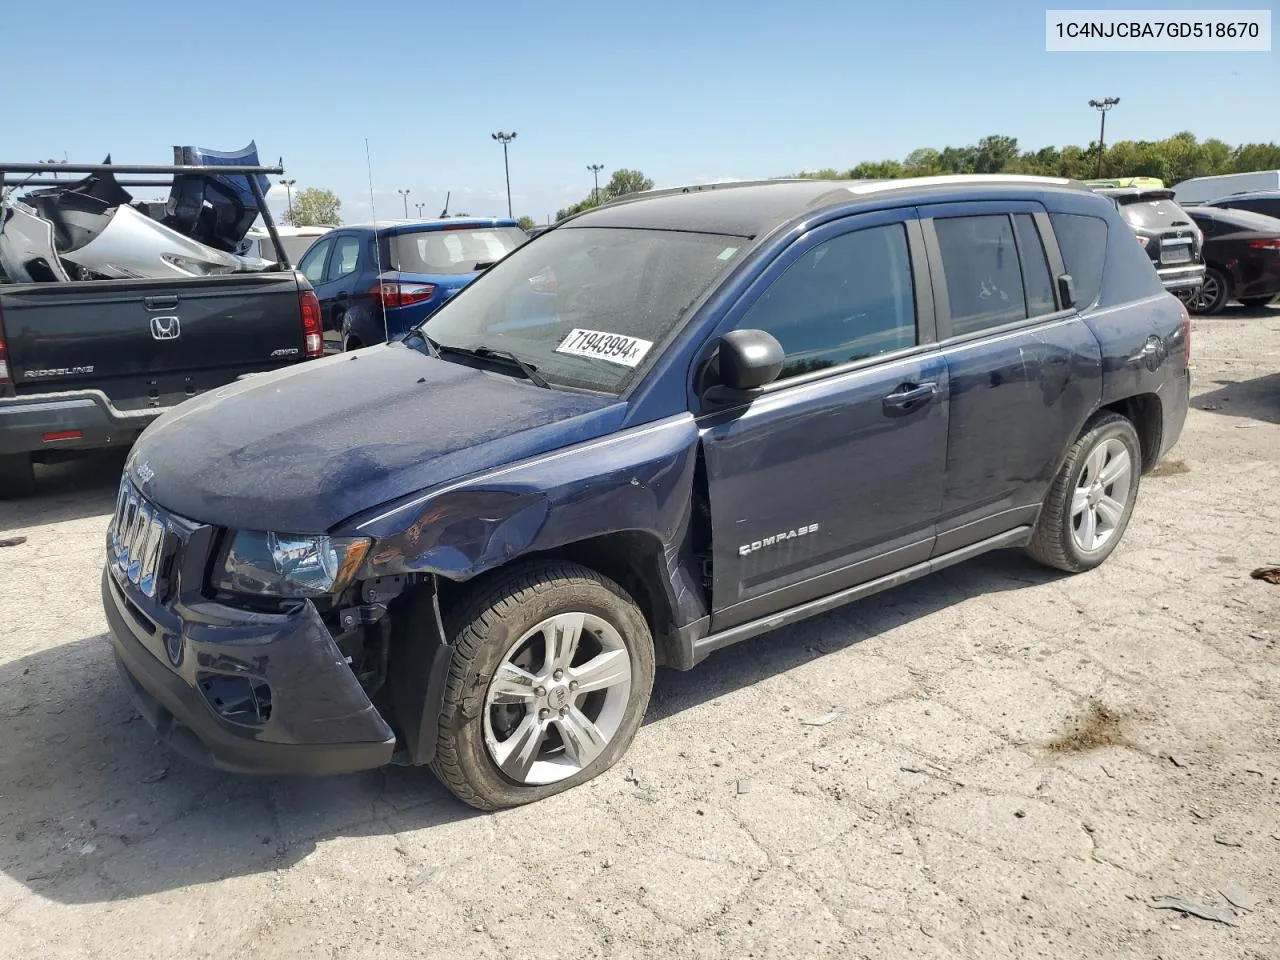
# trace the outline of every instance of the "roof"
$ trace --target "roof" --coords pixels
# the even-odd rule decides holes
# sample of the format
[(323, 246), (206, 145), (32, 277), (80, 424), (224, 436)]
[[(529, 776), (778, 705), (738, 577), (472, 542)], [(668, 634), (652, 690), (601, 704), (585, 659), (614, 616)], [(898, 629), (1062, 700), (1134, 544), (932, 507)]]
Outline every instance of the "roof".
[(959, 175), (888, 180), (781, 180), (719, 183), (672, 188), (629, 195), (571, 218), (562, 227), (621, 227), (682, 230), (748, 237), (759, 236), (803, 214), (862, 200), (873, 201), (886, 197), (909, 196), (941, 200), (963, 191), (956, 188), (974, 187), (985, 193), (1019, 187), (1024, 190), (1069, 189), (1090, 192), (1081, 182), (1059, 178), (1006, 175)]
[(462, 217), (391, 219), (345, 224), (341, 224), (342, 228), (373, 230), (390, 230), (402, 228), (418, 228), (427, 229), (449, 225), (454, 226), (517, 226), (517, 220), (508, 218), (480, 217)]
[(1244, 191), (1220, 197), (1210, 201), (1207, 203), (1216, 204), (1243, 199), (1271, 199), (1280, 197), (1280, 190), (1256, 190), (1252, 191)]
[(1175, 195), (1171, 189), (1165, 188), (1151, 188), (1131, 186), (1132, 187), (1093, 187), (1093, 191), (1107, 197), (1118, 198), (1130, 198), (1134, 200), (1153, 200), (1173, 199)]

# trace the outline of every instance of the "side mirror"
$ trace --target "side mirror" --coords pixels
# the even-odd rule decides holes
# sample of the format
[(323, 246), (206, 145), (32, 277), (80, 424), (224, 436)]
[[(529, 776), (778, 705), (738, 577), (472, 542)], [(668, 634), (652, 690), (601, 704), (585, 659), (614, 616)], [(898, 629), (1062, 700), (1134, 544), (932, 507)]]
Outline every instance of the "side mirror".
[(1077, 304), (1076, 293), (1073, 278), (1068, 274), (1063, 274), (1058, 277), (1058, 289), (1061, 302), (1064, 309), (1075, 307)]
[(717, 403), (740, 402), (750, 398), (768, 384), (776, 380), (780, 374), (785, 360), (785, 352), (778, 340), (766, 331), (755, 329), (744, 329), (730, 332), (721, 337), (718, 346), (719, 383), (709, 388), (705, 394), (706, 400)]

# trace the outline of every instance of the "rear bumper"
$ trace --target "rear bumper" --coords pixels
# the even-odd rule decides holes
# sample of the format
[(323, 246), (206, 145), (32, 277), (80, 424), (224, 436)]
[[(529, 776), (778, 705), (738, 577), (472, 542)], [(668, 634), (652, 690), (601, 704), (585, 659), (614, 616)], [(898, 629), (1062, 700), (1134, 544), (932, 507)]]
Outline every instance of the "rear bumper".
[(1165, 289), (1171, 291), (1189, 291), (1197, 289), (1203, 284), (1206, 267), (1202, 264), (1194, 264), (1172, 267), (1157, 267), (1157, 272)]
[[(170, 624), (149, 618), (106, 568), (102, 576), (102, 601), (120, 673), (133, 705), (171, 748), (191, 760), (223, 770), (245, 773), (330, 775), (379, 767), (391, 760), (396, 736), (367, 698), (317, 616), (272, 617), (269, 625), (249, 613), (244, 623), (212, 622)], [(196, 683), (210, 671), (221, 676), (250, 678), (271, 690), (271, 721), (251, 727), (231, 722), (219, 717)]]
[[(99, 389), (53, 393), (0, 399), (0, 455), (51, 450), (85, 450), (132, 442), (147, 425), (169, 408), (158, 407), (137, 411), (120, 411)], [(46, 434), (78, 433), (62, 439), (45, 440)]]
[(1159, 391), (1163, 416), (1160, 457), (1162, 458), (1170, 451), (1180, 438), (1188, 412), (1191, 378), (1189, 370), (1184, 370), (1181, 374), (1167, 382)]

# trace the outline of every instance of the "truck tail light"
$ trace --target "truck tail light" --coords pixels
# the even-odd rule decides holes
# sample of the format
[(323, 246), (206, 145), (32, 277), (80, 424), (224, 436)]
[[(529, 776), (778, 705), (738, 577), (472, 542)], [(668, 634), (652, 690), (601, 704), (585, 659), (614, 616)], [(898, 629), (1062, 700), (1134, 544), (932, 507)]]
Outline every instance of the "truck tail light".
[(1191, 318), (1186, 304), (1179, 300), (1179, 304), (1181, 312), (1184, 342), (1184, 365), (1189, 368), (1191, 357)]
[(3, 318), (3, 314), (0, 312), (0, 393), (3, 393), (5, 388), (11, 387), (13, 383), (9, 365)]
[(305, 355), (308, 359), (322, 356), (324, 351), (323, 324), (321, 318), (321, 310), (318, 298), (314, 291), (310, 290), (300, 291), (299, 300), (305, 348)]
[(428, 284), (389, 282), (376, 283), (370, 290), (370, 294), (374, 300), (386, 308), (392, 308), (406, 306), (427, 301), (435, 294), (436, 285)]
[(1266, 239), (1249, 241), (1247, 246), (1251, 249), (1260, 250), (1269, 250), (1280, 251), (1280, 238), (1270, 238)]

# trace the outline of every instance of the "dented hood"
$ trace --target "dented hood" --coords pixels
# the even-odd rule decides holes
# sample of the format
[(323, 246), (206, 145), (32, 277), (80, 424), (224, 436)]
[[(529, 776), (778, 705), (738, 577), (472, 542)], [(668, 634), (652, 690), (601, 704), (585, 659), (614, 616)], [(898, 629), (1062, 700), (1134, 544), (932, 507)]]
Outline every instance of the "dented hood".
[(127, 469), (135, 484), (161, 506), (193, 520), (241, 529), (299, 533), (325, 533), (351, 515), (471, 474), (610, 433), (618, 428), (627, 405), (618, 399), (536, 387), (528, 381), (430, 357), (397, 343), (328, 358), (254, 377), (187, 402), (149, 426), (134, 446)]

